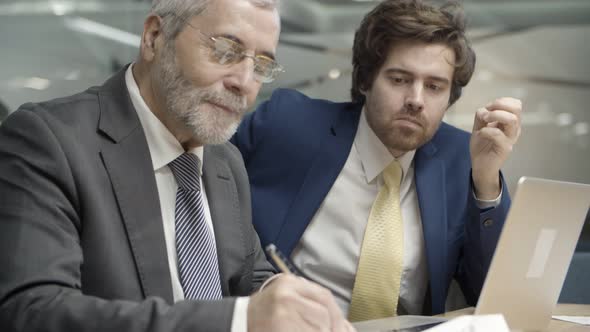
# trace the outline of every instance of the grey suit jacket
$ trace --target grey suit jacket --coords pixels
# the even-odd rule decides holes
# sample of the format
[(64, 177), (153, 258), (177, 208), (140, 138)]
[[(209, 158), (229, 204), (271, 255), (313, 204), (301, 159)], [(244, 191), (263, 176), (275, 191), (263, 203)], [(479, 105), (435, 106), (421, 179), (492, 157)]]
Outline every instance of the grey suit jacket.
[(0, 331), (126, 331), (230, 331), (235, 296), (248, 296), (273, 272), (261, 249), (258, 237), (251, 224), (251, 206), (248, 180), (240, 154), (230, 143), (205, 147), (203, 173), (215, 232), (224, 300), (220, 301), (184, 301), (174, 304), (158, 194), (146, 138), (127, 91), (123, 70), (102, 85), (73, 96), (38, 104), (25, 104), (0, 126)]

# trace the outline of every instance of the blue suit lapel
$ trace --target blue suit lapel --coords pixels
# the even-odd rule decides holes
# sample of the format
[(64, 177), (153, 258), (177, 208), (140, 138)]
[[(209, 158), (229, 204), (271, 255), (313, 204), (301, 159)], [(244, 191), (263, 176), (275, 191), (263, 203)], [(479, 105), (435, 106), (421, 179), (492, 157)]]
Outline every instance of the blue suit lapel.
[(339, 115), (333, 123), (321, 135), (321, 145), (308, 169), (306, 177), (286, 215), (282, 228), (275, 243), (279, 244), (279, 249), (289, 256), (296, 246), (312, 218), (328, 193), (347, 160), (357, 130), (361, 107), (353, 105), (354, 108), (346, 108), (341, 110)]
[(429, 274), (433, 311), (439, 309), (444, 312), (444, 303), (446, 296), (445, 279), (448, 274), (447, 267), (447, 217), (446, 205), (445, 175), (444, 164), (436, 155), (437, 149), (433, 143), (429, 142), (417, 151), (415, 159), (415, 177), (424, 237)]

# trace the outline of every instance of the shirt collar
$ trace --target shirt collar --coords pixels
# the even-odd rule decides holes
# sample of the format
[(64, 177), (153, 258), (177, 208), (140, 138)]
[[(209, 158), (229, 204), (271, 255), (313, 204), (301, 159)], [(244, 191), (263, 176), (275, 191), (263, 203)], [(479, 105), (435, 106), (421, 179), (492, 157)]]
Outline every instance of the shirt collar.
[(365, 107), (363, 107), (354, 144), (360, 156), (361, 161), (366, 177), (367, 183), (371, 182), (395, 159), (399, 162), (402, 168), (402, 182), (405, 177), (409, 169), (412, 165), (416, 150), (412, 150), (407, 152), (398, 158), (394, 158), (384, 144), (380, 140), (369, 125), (366, 119), (366, 114)]
[[(148, 107), (140, 93), (139, 88), (133, 75), (132, 69), (133, 63), (128, 68), (125, 75), (126, 85), (133, 105), (137, 113), (145, 134), (152, 161), (154, 172), (166, 166), (186, 151), (174, 136)], [(197, 155), (201, 161), (201, 165), (200, 174), (202, 174), (203, 156), (203, 146), (191, 149), (189, 152)]]

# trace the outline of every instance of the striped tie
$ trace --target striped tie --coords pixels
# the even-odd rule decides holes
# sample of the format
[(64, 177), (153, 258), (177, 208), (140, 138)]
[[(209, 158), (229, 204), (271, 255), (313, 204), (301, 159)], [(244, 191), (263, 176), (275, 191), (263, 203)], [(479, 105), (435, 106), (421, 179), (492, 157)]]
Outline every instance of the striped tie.
[(176, 242), (180, 280), (186, 299), (201, 300), (213, 300), (222, 298), (218, 260), (213, 235), (206, 221), (200, 187), (200, 160), (196, 155), (189, 153), (184, 153), (169, 164), (178, 184), (178, 189), (176, 197), (175, 218)]

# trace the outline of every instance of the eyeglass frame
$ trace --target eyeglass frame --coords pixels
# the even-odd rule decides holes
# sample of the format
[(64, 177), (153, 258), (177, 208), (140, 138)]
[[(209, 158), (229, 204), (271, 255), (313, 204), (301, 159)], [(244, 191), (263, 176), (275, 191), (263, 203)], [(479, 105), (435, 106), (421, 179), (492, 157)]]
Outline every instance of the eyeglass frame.
[(232, 65), (237, 64), (247, 58), (251, 58), (254, 64), (254, 68), (262, 61), (257, 57), (263, 57), (269, 60), (272, 65), (271, 72), (271, 76), (266, 78), (258, 73), (254, 70), (254, 76), (256, 80), (262, 83), (270, 83), (275, 80), (279, 73), (285, 72), (284, 67), (279, 64), (275, 59), (265, 55), (251, 55), (246, 53), (246, 48), (242, 44), (223, 36), (215, 37), (217, 36), (211, 36), (204, 33), (198, 28), (194, 26), (187, 20), (174, 13), (170, 13), (163, 15), (158, 15), (162, 18), (168, 14), (174, 16), (185, 23), (186, 25), (199, 32), (199, 33), (205, 42), (209, 42), (208, 48), (212, 51), (217, 51), (217, 48), (210, 43), (216, 43), (221, 38), (233, 47), (230, 48), (239, 50), (238, 52), (240, 60), (226, 64), (219, 63), (216, 59), (215, 63), (222, 65)]

